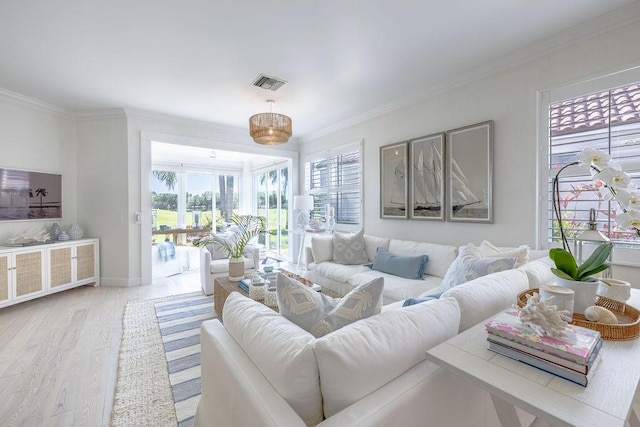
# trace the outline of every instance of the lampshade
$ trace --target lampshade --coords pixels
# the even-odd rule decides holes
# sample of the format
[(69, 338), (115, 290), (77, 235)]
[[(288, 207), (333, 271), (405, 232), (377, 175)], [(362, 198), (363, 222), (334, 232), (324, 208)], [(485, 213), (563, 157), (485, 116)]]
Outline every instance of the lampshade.
[[(255, 114), (249, 118), (249, 127), (250, 135), (256, 143), (264, 145), (277, 145), (286, 143), (292, 134), (292, 121), (290, 117), (282, 114), (275, 113), (271, 112)], [(272, 100), (268, 100), (271, 111)]]
[(313, 210), (314, 206), (313, 201), (313, 196), (305, 196), (299, 195), (301, 196), (294, 196), (294, 200), (293, 207), (294, 210), (306, 210), (308, 211)]

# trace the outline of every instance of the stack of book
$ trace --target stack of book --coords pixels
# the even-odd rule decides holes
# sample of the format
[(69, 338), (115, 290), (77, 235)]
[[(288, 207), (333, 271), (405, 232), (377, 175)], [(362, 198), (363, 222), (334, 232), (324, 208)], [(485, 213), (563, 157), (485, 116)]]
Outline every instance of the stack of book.
[(528, 326), (520, 322), (517, 309), (508, 309), (495, 317), (486, 324), (488, 335), (489, 349), (493, 351), (543, 370), (586, 387), (602, 355), (601, 349), (603, 341), (600, 332), (575, 325), (568, 325), (562, 337), (539, 336)]
[(249, 289), (251, 284), (251, 279), (245, 278), (243, 279), (242, 279), (238, 282), (238, 286), (247, 293), (249, 293)]

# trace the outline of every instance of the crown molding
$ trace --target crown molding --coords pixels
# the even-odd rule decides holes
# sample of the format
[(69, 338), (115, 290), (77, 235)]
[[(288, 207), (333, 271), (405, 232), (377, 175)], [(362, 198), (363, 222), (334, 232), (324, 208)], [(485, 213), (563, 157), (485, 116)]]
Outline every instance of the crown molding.
[(112, 119), (118, 119), (127, 118), (125, 109), (121, 108), (110, 108), (108, 109), (77, 110), (74, 113), (75, 118), (79, 121), (107, 120)]
[(512, 52), (490, 60), (455, 78), (444, 82), (437, 87), (400, 99), (351, 118), (300, 137), (300, 142), (304, 144), (358, 124), (424, 101), (437, 95), (465, 85), (540, 57), (563, 49), (580, 42), (632, 25), (637, 25), (640, 20), (640, 2), (634, 2), (629, 5), (570, 28), (538, 41)]
[(56, 105), (47, 103), (43, 101), (2, 88), (0, 88), (0, 98), (17, 104), (34, 108), (43, 111), (49, 112), (68, 119), (73, 119), (75, 118), (74, 114), (70, 111)]

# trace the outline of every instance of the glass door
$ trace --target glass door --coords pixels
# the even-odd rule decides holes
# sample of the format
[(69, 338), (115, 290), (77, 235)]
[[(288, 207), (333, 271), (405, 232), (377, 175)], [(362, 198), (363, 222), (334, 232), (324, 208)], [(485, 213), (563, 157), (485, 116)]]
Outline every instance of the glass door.
[(288, 202), (289, 198), (288, 193), (288, 167), (285, 165), (277, 166), (259, 172), (255, 174), (256, 201), (257, 215), (265, 217), (266, 223), (266, 231), (264, 241), (261, 241), (265, 246), (268, 256), (278, 259), (288, 259), (289, 240), (288, 231)]

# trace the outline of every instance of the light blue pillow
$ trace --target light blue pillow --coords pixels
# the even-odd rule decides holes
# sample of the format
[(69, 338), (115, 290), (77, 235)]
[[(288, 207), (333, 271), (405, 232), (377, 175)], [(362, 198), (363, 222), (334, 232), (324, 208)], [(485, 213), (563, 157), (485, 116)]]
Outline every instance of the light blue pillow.
[(382, 248), (378, 248), (373, 264), (371, 269), (394, 275), (409, 279), (422, 279), (428, 259), (428, 255), (408, 256), (399, 256), (391, 253)]
[(513, 269), (517, 261), (516, 257), (495, 258), (491, 257), (483, 258), (479, 249), (472, 244), (460, 248), (459, 255), (450, 266), (443, 279), (440, 285), (440, 289), (444, 291), (461, 284), (492, 273)]

